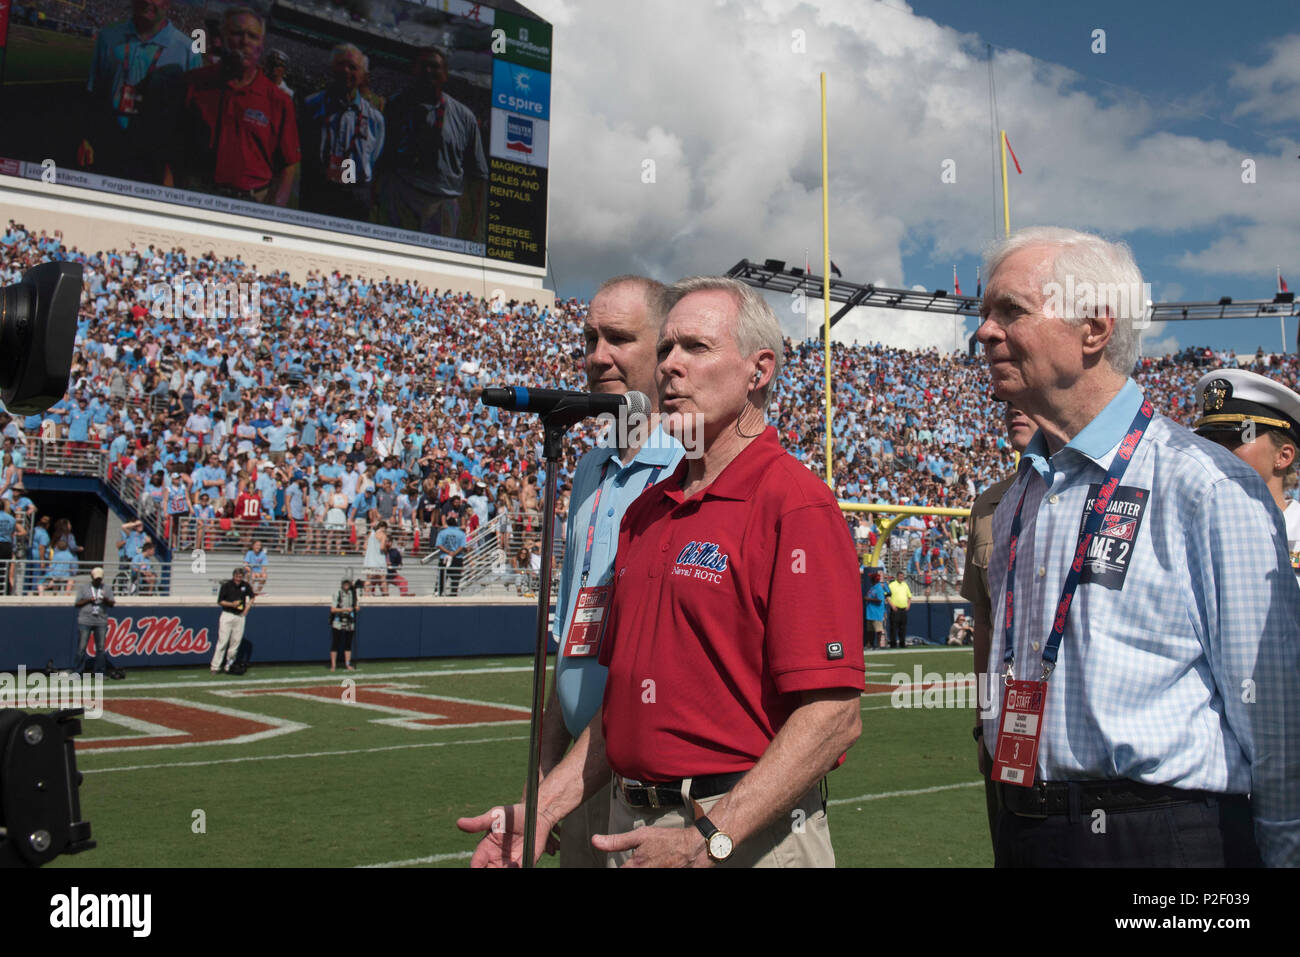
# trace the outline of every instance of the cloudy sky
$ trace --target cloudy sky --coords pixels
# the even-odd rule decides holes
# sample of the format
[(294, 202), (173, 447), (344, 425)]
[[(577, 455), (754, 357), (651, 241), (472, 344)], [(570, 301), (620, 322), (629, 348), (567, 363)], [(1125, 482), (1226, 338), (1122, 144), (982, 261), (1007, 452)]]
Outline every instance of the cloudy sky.
[[(964, 292), (973, 292), (980, 252), (1001, 227), (990, 111), (990, 44), (997, 113), (1025, 172), (1011, 175), (1011, 225), (1068, 225), (1128, 241), (1158, 301), (1270, 298), (1278, 265), (1291, 288), (1300, 288), (1300, 10), (1293, 0), (1090, 0), (1085, 11), (1039, 0), (822, 0), (530, 0), (526, 5), (555, 25), (550, 168), (550, 253), (559, 294), (588, 296), (603, 276), (637, 270), (664, 279), (724, 271), (742, 258), (802, 263), (806, 249), (820, 272), (821, 220), (819, 72), (828, 74), (832, 258), (850, 281), (951, 290), (954, 264)], [(1166, 324), (1147, 331), (1143, 351), (1159, 353), (1191, 343), (1243, 350), (1281, 347), (1278, 319)], [(965, 339), (950, 319), (891, 311), (882, 316), (854, 315), (837, 325), (835, 336), (949, 348)], [(803, 336), (805, 316), (774, 300), (789, 334)], [(1294, 349), (1297, 321), (1291, 319), (1285, 335)], [(946, 160), (957, 181), (941, 181)]]

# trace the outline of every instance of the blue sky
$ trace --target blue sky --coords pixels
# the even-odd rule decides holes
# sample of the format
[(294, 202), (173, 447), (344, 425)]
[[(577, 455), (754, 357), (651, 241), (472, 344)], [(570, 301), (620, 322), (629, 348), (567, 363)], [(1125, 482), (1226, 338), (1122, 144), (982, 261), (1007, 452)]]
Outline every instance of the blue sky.
[[(829, 82), (832, 255), (848, 279), (891, 286), (949, 288), (955, 263), (965, 292), (974, 291), (976, 265), (996, 226), (986, 44), (993, 43), (999, 118), (1025, 170), (1011, 177), (1012, 226), (1063, 224), (1128, 241), (1158, 301), (1272, 298), (1277, 265), (1294, 289), (1300, 282), (1300, 2), (1051, 2), (948, 0), (655, 0), (533, 0), (530, 6), (555, 24), (549, 250), (560, 295), (588, 296), (603, 277), (634, 270), (665, 279), (723, 271), (740, 259), (821, 260), (819, 73)], [(1281, 348), (1279, 323), (1270, 320), (1165, 323), (1144, 335), (1144, 351), (1161, 353), (1192, 344), (1249, 351)], [(956, 341), (950, 320), (858, 310), (836, 328), (836, 337), (948, 348)], [(774, 301), (787, 333), (800, 335), (806, 319), (819, 320), (820, 302), (805, 316), (787, 302)], [(1095, 29), (1105, 30), (1105, 53), (1093, 53)], [(943, 182), (940, 168), (951, 160), (957, 181)], [(1254, 183), (1241, 181), (1244, 161), (1253, 165)], [(1293, 349), (1297, 322), (1291, 319), (1286, 340)]]
[[(1205, 140), (1221, 140), (1240, 148), (1244, 157), (1257, 150), (1275, 154), (1277, 137), (1299, 138), (1300, 128), (1295, 115), (1234, 115), (1247, 97), (1231, 83), (1235, 67), (1257, 65), (1270, 59), (1270, 43), (1300, 30), (1300, 4), (1293, 2), (1222, 3), (1202, 0), (1123, 2), (1105, 0), (1074, 6), (1017, 0), (977, 4), (960, 0), (918, 0), (910, 5), (915, 13), (979, 38), (994, 47), (995, 83), (1002, 80), (997, 64), (1000, 52), (1014, 50), (1077, 72), (1077, 88), (1099, 100), (1148, 103), (1156, 117), (1153, 128)], [(1284, 246), (1254, 270), (1211, 273), (1182, 264), (1185, 253), (1209, 247), (1222, 231), (1214, 227), (1183, 229), (1170, 233), (1155, 225), (1121, 235), (1131, 246), (1158, 300), (1260, 299), (1273, 296), (1277, 265), (1293, 290), (1300, 281), (1300, 247)], [(1278, 319), (1171, 323), (1160, 338), (1174, 336), (1179, 345), (1206, 344), (1219, 349), (1254, 350), (1258, 344), (1272, 351), (1282, 344)], [(932, 252), (919, 251), (903, 259), (910, 277), (936, 272), (935, 283), (949, 280), (952, 263), (937, 263)], [(999, 116), (1023, 166), (1053, 163), (1053, 155), (1029, 155), (1013, 134), (1015, 116), (1002, 109)], [(960, 277), (972, 277), (979, 257), (957, 260)], [(1300, 149), (1291, 153), (1290, 179), (1300, 183)], [(1093, 52), (1093, 30), (1104, 29), (1106, 53)], [(1296, 319), (1287, 321), (1288, 350), (1295, 349)], [(1013, 223), (1019, 181), (1010, 171)], [(990, 186), (989, 231), (992, 235), (994, 203)], [(1294, 64), (1293, 82), (1300, 81), (1300, 64)]]

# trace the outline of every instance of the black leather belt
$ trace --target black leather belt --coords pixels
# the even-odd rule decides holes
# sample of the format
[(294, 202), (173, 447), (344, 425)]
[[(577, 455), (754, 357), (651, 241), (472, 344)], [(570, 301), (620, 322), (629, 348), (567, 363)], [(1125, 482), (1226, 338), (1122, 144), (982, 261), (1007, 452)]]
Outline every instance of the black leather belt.
[[(682, 780), (666, 782), (641, 782), (615, 775), (615, 785), (626, 804), (631, 807), (645, 808), (683, 807)], [(730, 790), (747, 772), (736, 772), (728, 774), (696, 777), (691, 779), (691, 798), (702, 799), (722, 794)]]
[(999, 783), (999, 799), (1005, 808), (1018, 816), (1039, 818), (1069, 814), (1071, 788), (1078, 794), (1077, 813), (1088, 814), (1098, 809), (1110, 812), (1177, 806), (1214, 800), (1226, 800), (1245, 796), (1192, 790), (1184, 790), (1162, 785), (1150, 785), (1123, 779), (1104, 781), (1056, 782), (1039, 782), (1029, 788)]

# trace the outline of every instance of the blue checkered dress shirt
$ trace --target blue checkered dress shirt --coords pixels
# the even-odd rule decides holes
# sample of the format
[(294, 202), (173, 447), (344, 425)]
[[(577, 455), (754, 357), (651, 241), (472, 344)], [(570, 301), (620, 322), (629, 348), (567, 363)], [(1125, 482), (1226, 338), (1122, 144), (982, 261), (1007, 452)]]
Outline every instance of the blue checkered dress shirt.
[[(1147, 502), (1130, 542), (1110, 541), (1115, 556), (1132, 548), (1121, 573), (1085, 562), (1085, 573), (1069, 611), (1057, 666), (1049, 681), (1038, 765), (1039, 780), (1121, 779), (1222, 793), (1251, 794), (1257, 840), (1266, 865), (1300, 865), (1300, 589), (1290, 571), (1282, 516), (1256, 472), (1230, 453), (1156, 414), (1120, 483), (1128, 500)], [(1050, 457), (1040, 431), (1022, 457), (1017, 480), (995, 511), (989, 577), (993, 592), (990, 677), (1002, 675), (1005, 646), (1005, 601), (1010, 529), (1017, 502), (1026, 490), (1016, 568), (1015, 669), (1017, 678), (1038, 679), (1045, 642), (1081, 528), (1082, 514), (1142, 401), (1140, 388), (1130, 379), (1099, 415), (1062, 449)], [(993, 716), (985, 719), (985, 736), (995, 754), (1001, 686), (993, 679)]]

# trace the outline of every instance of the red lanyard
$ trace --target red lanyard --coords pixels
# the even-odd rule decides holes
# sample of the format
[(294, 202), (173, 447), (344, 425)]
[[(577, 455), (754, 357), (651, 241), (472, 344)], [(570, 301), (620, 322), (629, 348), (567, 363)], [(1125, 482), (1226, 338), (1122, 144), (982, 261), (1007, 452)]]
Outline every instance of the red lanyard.
[[(1154, 415), (1152, 404), (1145, 398), (1129, 429), (1116, 452), (1101, 488), (1079, 536), (1071, 566), (1066, 578), (1051, 629), (1042, 654), (1043, 681), (1054, 669), (1070, 606), (1081, 577), (1084, 561), (1089, 545), (1098, 531), (1107, 508), (1114, 495), (1135, 451)], [(1017, 546), (1021, 528), (1021, 513), (1028, 487), (1026, 483), (1012, 520), (1005, 603), (1005, 647), (1004, 660), (1009, 678), (1014, 678), (1014, 573), (1017, 557)]]

